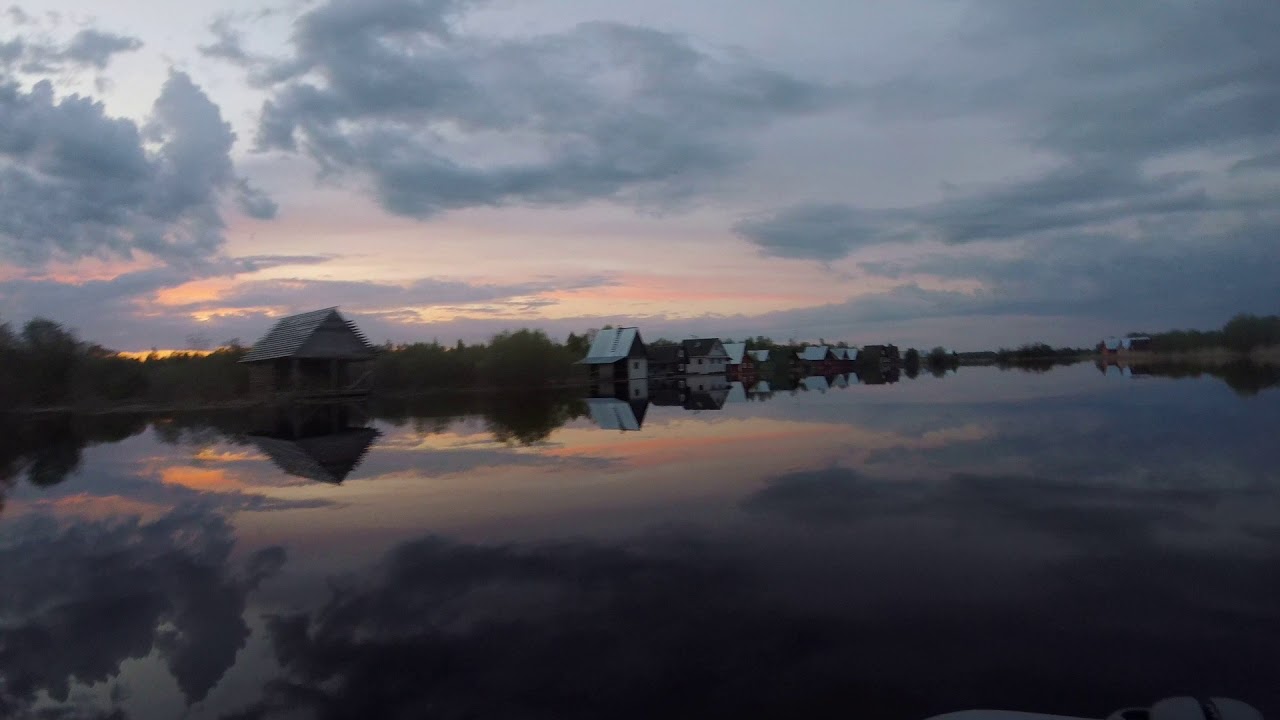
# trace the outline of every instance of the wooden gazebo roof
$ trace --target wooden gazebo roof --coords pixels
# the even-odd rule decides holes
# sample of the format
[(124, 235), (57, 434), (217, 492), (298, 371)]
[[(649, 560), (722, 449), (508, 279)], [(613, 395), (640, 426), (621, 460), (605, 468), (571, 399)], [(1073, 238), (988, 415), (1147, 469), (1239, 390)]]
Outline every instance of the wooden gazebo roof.
[[(341, 316), (336, 307), (323, 309), (281, 318), (247, 353), (239, 362), (250, 363), (292, 357), (309, 357), (351, 359), (368, 359), (376, 355), (376, 350), (354, 324)], [(327, 322), (340, 323), (345, 333), (350, 335), (350, 342), (344, 343), (345, 347), (332, 347), (308, 347), (309, 343)]]

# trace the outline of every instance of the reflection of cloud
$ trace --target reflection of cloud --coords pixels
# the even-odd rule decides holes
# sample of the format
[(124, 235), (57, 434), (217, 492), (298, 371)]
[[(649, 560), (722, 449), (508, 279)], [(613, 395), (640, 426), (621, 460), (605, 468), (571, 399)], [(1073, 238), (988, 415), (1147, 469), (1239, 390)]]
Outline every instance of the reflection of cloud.
[(237, 574), (228, 565), (234, 540), (230, 527), (221, 517), (196, 510), (178, 510), (151, 522), (119, 518), (109, 521), (84, 521), (65, 527), (48, 516), (27, 516), (0, 531), (0, 581), (6, 589), (0, 600), (0, 713), (9, 716), (44, 692), (57, 701), (68, 701), (72, 683), (99, 683), (116, 678), (123, 660), (144, 658), (155, 651), (163, 658), (189, 702), (201, 701), (234, 661), (250, 632), (242, 617), (247, 594), (284, 564), (284, 550), (270, 547), (251, 556), (245, 571)]
[[(844, 470), (793, 475), (753, 501), (761, 512), (782, 508), (837, 520), (842, 510), (880, 521), (875, 543), (834, 533), (796, 535), (777, 528), (728, 540), (701, 533), (647, 535), (625, 541), (483, 546), (430, 537), (396, 547), (370, 576), (343, 583), (316, 611), (275, 619), (270, 628), (285, 677), (270, 684), (260, 717), (284, 717), (313, 710), (321, 716), (688, 717), (820, 715), (831, 707), (858, 707), (867, 717), (916, 718), (962, 707), (997, 704), (1091, 716), (1133, 702), (1205, 685), (1245, 697), (1263, 708), (1280, 700), (1263, 659), (1280, 627), (1280, 614), (1271, 601), (1280, 589), (1274, 569), (1280, 557), (1276, 547), (1218, 562), (1198, 551), (1159, 546), (1152, 532), (1129, 532), (1132, 520), (1152, 531), (1173, 513), (1200, 508), (1199, 496), (1173, 493), (1146, 516), (1136, 506), (1113, 516), (1105, 490), (1057, 488), (996, 478), (958, 478), (941, 486), (901, 489)], [(1084, 554), (1072, 556), (1043, 543), (1013, 546), (1026, 529), (1083, 544)], [(1072, 507), (1055, 522), (1041, 522), (1062, 502)]]

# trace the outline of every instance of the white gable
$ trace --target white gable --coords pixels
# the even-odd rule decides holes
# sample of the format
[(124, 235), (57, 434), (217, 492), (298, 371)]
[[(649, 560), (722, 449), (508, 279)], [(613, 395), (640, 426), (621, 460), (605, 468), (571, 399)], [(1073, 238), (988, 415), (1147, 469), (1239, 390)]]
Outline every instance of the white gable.
[(766, 349), (762, 350), (752, 350), (747, 353), (758, 363), (768, 362), (770, 351)]
[(828, 346), (810, 346), (804, 348), (798, 355), (799, 359), (804, 361), (819, 362), (825, 360), (829, 351)]
[(812, 391), (825, 392), (830, 387), (825, 377), (819, 376), (809, 376), (802, 379), (801, 382), (805, 390)]
[(593, 341), (586, 358), (580, 362), (586, 364), (608, 364), (622, 360), (627, 357), (634, 342), (638, 336), (638, 328), (629, 327), (627, 328), (613, 328), (600, 330)]
[(746, 348), (746, 343), (724, 343), (723, 347), (728, 356), (728, 364), (742, 364), (743, 358)]
[(747, 398), (746, 391), (743, 383), (736, 381), (730, 383), (726, 403), (746, 402)]

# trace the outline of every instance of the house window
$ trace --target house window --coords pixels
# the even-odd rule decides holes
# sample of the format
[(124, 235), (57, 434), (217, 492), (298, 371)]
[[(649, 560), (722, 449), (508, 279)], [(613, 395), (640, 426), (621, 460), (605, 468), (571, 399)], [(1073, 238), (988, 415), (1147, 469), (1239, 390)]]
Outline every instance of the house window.
[(701, 358), (697, 359), (697, 365), (702, 365), (703, 363), (702, 359)]
[(634, 391), (634, 395), (635, 397), (639, 397), (640, 395), (640, 389), (638, 388), (637, 387)]
[(639, 370), (640, 365), (638, 361), (634, 361), (636, 362), (633, 362), (633, 369), (635, 370)]

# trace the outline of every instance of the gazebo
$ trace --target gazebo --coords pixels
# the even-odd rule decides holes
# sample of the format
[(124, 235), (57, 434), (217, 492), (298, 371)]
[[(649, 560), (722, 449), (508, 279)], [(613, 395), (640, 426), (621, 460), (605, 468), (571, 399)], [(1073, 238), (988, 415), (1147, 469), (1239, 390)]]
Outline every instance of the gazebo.
[(345, 319), (335, 307), (284, 317), (247, 352), (240, 362), (249, 365), (251, 390), (256, 394), (287, 394), (294, 397), (345, 397), (367, 395), (370, 389), (368, 364), (375, 356), (377, 351), (351, 321)]

